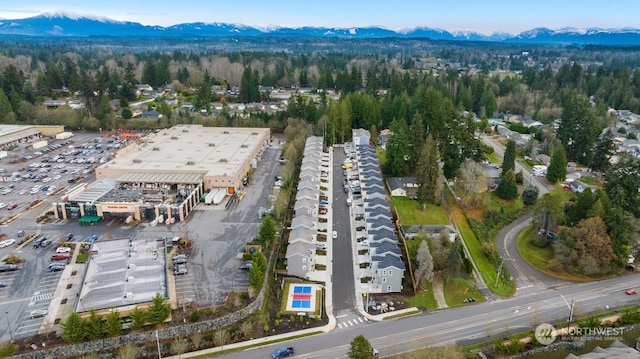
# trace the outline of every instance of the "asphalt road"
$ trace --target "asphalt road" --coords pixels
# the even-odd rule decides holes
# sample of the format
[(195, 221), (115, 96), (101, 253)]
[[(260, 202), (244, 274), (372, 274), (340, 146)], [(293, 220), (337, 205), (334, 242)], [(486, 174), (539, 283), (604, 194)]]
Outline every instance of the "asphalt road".
[(507, 299), (484, 302), (476, 305), (444, 310), (402, 319), (375, 322), (318, 335), (246, 350), (222, 356), (223, 358), (239, 359), (268, 358), (275, 349), (284, 346), (293, 346), (296, 353), (294, 358), (347, 358), (346, 354), (354, 337), (362, 334), (379, 350), (382, 357), (423, 348), (451, 343), (463, 345), (490, 340), (509, 333), (533, 330), (539, 323), (564, 321), (568, 319), (569, 309), (566, 302), (575, 301), (575, 316), (604, 311), (607, 305), (613, 308), (640, 303), (639, 297), (626, 295), (623, 291), (637, 285), (638, 275), (630, 275), (603, 281), (577, 284), (547, 289), (528, 293)]
[(342, 148), (335, 148), (333, 152), (333, 201), (332, 205), (333, 217), (333, 230), (338, 231), (338, 238), (333, 241), (333, 275), (332, 279), (333, 291), (333, 304), (336, 316), (347, 315), (347, 313), (354, 311), (356, 306), (355, 295), (354, 270), (354, 259), (352, 250), (351, 223), (349, 208), (346, 204), (348, 194), (344, 193), (342, 184), (344, 179), (343, 171), (341, 167), (343, 162), (346, 158)]

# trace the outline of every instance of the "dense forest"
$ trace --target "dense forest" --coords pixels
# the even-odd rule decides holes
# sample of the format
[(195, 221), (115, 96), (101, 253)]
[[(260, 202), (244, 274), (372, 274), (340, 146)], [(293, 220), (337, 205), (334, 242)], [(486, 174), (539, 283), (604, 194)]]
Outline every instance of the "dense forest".
[[(377, 54), (318, 51), (305, 53), (266, 51), (211, 51), (197, 52), (186, 50), (157, 51), (158, 43), (134, 51), (133, 47), (116, 49), (113, 45), (72, 41), (68, 44), (6, 43), (0, 56), (0, 120), (4, 123), (62, 124), (72, 129), (104, 130), (135, 126), (165, 127), (177, 123), (201, 123), (209, 125), (266, 126), (282, 131), (288, 117), (300, 118), (311, 124), (316, 134), (325, 135), (328, 144), (342, 142), (349, 138), (353, 127), (371, 130), (375, 139), (379, 130), (390, 129), (396, 134), (387, 155), (391, 158), (387, 173), (400, 176), (410, 174), (415, 167), (418, 156), (408, 156), (408, 160), (393, 162), (394, 158), (407, 158), (407, 146), (419, 146), (430, 133), (440, 146), (445, 176), (452, 178), (465, 158), (481, 159), (482, 147), (473, 135), (476, 129), (489, 130), (487, 119), (514, 113), (550, 125), (556, 119), (563, 119), (556, 135), (538, 130), (535, 135), (548, 155), (559, 142), (565, 147), (568, 159), (589, 166), (593, 160), (603, 160), (592, 153), (602, 130), (614, 123), (607, 109), (625, 109), (640, 114), (640, 53), (634, 49), (612, 48), (559, 48), (503, 46), (488, 44), (466, 45), (428, 42), (427, 46), (410, 48), (416, 41), (403, 43), (393, 52), (389, 47)], [(179, 102), (192, 102), (196, 111), (186, 111), (159, 98), (146, 106), (165, 115), (157, 122), (142, 122), (130, 117), (129, 103), (140, 99), (135, 86), (142, 83), (158, 88), (168, 84), (178, 94)], [(280, 88), (308, 88), (314, 96), (298, 95), (289, 100), (284, 111), (254, 111), (248, 116), (237, 116), (226, 108), (212, 112), (212, 104), (270, 102), (269, 93), (259, 91), (258, 86)], [(54, 110), (43, 105), (45, 99), (76, 98), (85, 106), (79, 110), (63, 107)], [(113, 110), (112, 99), (119, 102), (119, 110)], [(213, 88), (228, 89), (223, 96)]]

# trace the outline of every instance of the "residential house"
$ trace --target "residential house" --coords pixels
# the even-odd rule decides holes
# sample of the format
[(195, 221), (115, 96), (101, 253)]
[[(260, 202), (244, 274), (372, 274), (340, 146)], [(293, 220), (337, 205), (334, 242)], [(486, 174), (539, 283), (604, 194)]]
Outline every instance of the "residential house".
[(299, 241), (303, 241), (308, 243), (315, 244), (317, 239), (317, 230), (310, 230), (302, 228), (297, 229), (293, 230), (289, 233), (288, 243), (294, 243)]
[(368, 146), (370, 142), (371, 136), (369, 131), (364, 129), (353, 129), (352, 132), (352, 141), (355, 146)]
[(155, 110), (150, 110), (152, 111), (147, 111), (143, 112), (140, 116), (142, 119), (153, 120), (157, 120), (162, 118), (164, 116), (163, 115)]
[(378, 289), (380, 293), (386, 293), (401, 292), (403, 287), (402, 282), (404, 277), (405, 265), (401, 258), (391, 255), (386, 255), (384, 256), (380, 256), (372, 257), (371, 270), (373, 272), (372, 283), (373, 287)]
[(286, 267), (288, 275), (295, 276), (301, 278), (307, 278), (309, 272), (315, 270), (315, 252), (316, 248), (315, 244), (302, 241), (296, 241), (298, 242), (289, 243), (286, 252)]
[(391, 196), (398, 196), (407, 197), (407, 189), (409, 188), (413, 189), (418, 187), (417, 181), (416, 177), (387, 177), (387, 186)]
[(302, 228), (310, 230), (315, 230), (317, 227), (317, 221), (312, 217), (308, 215), (304, 215), (300, 216), (295, 216), (292, 220), (291, 227), (290, 227), (292, 230), (300, 228)]

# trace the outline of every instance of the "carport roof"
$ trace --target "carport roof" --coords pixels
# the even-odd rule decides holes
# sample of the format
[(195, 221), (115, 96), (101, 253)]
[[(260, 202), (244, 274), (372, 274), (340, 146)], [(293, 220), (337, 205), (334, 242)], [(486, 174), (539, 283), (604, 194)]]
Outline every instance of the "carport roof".
[(136, 182), (145, 183), (181, 183), (198, 184), (203, 182), (204, 173), (162, 173), (140, 172), (131, 172), (122, 176), (117, 179), (118, 182), (132, 183)]
[(86, 189), (74, 196), (69, 198), (69, 201), (73, 202), (84, 203), (92, 203), (97, 201), (109, 192), (115, 188), (116, 184), (115, 180), (109, 178), (105, 178)]
[(86, 273), (75, 310), (79, 312), (86, 312), (92, 308), (96, 310), (121, 307), (150, 302), (156, 293), (161, 293), (166, 299), (167, 295), (166, 260), (163, 241), (154, 241), (119, 239), (100, 241), (93, 244), (91, 258), (88, 263)]

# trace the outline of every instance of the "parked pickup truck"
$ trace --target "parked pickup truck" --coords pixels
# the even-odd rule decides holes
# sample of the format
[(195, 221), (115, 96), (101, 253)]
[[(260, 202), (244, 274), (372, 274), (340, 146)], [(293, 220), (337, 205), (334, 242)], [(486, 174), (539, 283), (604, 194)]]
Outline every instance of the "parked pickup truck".
[(273, 352), (272, 357), (274, 359), (282, 358), (292, 356), (294, 353), (294, 351), (292, 347), (283, 347)]

